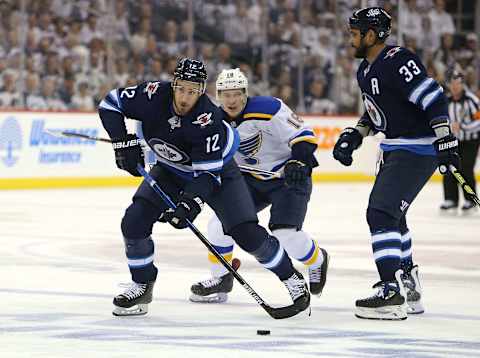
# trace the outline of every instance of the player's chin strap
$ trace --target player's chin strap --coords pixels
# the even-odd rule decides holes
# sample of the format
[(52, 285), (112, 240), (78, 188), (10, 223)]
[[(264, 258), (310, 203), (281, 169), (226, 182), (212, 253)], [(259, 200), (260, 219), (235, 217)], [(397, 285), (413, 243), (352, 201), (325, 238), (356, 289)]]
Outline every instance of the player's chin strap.
[(470, 200), (480, 207), (480, 200), (477, 195), (471, 187), (472, 186), (468, 185), (466, 181), (457, 168), (450, 164), (449, 169), (450, 171), (453, 176), (457, 181), (462, 188), (463, 190), (468, 196)]
[[(242, 277), (225, 259), (221, 254), (219, 254), (205, 236), (187, 219), (187, 225), (195, 235), (219, 261), (247, 291), (264, 310), (274, 319), (282, 319), (291, 317), (301, 312), (294, 304), (287, 306), (275, 308), (265, 303), (264, 301), (256, 292)], [(163, 191), (157, 183), (145, 169), (141, 165), (137, 165), (137, 170), (151, 187), (171, 209), (175, 209), (175, 205), (168, 195)]]

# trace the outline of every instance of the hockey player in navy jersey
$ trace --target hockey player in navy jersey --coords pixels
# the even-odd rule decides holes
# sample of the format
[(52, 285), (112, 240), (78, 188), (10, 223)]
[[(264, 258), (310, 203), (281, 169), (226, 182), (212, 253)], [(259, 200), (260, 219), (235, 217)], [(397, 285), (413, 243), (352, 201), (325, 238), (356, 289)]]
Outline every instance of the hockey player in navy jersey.
[(358, 68), (357, 77), (365, 108), (365, 112), (354, 128), (346, 128), (341, 134), (333, 150), (333, 157), (348, 167), (352, 162), (352, 154), (361, 144), (365, 136), (381, 132), (386, 136), (379, 147), (383, 152), (378, 173), (370, 196), (366, 217), (371, 233), (373, 254), (381, 280), (373, 287), (378, 290), (372, 297), (356, 300), (356, 316), (362, 318), (399, 320), (407, 318), (407, 313), (422, 313), (424, 309), (421, 302), (421, 291), (418, 274), (418, 266), (413, 264), (412, 251), (412, 238), (406, 222), (406, 214), (414, 199), (438, 167), (442, 174), (448, 173), (450, 164), (458, 168), (459, 158), (457, 152), (458, 140), (451, 134), (446, 99), (441, 88), (435, 80), (429, 77), (419, 58), (407, 49), (397, 46), (388, 46), (384, 43), (391, 30), (391, 17), (383, 8), (373, 7), (356, 11), (349, 20), (350, 30), (350, 42), (356, 51), (356, 57), (364, 59)]
[(140, 176), (136, 169), (137, 163), (144, 163), (143, 153), (136, 135), (127, 133), (124, 117), (141, 121), (145, 142), (156, 154), (157, 162), (150, 171), (151, 175), (176, 204), (176, 210), (169, 209), (144, 180), (133, 197), (132, 203), (127, 209), (121, 223), (127, 259), (133, 282), (127, 290), (114, 298), (114, 315), (141, 315), (147, 313), (157, 275), (157, 269), (154, 264), (154, 243), (151, 237), (153, 224), (160, 219), (179, 229), (187, 227), (187, 220), (192, 222), (201, 211), (204, 201), (213, 209), (225, 229), (241, 248), (253, 255), (262, 265), (273, 272), (284, 282), (294, 302), (294, 308), (298, 312), (308, 309), (310, 298), (307, 285), (301, 274), (294, 269), (290, 259), (277, 240), (259, 225), (254, 206), (243, 178), (233, 158), (234, 153), (238, 147), (238, 135), (224, 120), (224, 113), (210, 101), (205, 92), (207, 75), (203, 62), (186, 58), (179, 61), (175, 70), (173, 82), (149, 82), (134, 86), (112, 90), (99, 105), (99, 112), (103, 125), (112, 139), (117, 166), (135, 176)]
[[(312, 189), (311, 173), (317, 162), (314, 155), (318, 142), (313, 132), (290, 108), (277, 98), (266, 96), (248, 97), (248, 78), (238, 69), (223, 70), (219, 75), (216, 82), (217, 99), (226, 113), (230, 124), (238, 129), (241, 142), (235, 157), (236, 163), (256, 169), (284, 172), (284, 177), (280, 178), (252, 173), (245, 173), (244, 177), (253, 199), (257, 212), (271, 205), (269, 228), (290, 256), (300, 261), (308, 267), (310, 288), (312, 294), (320, 295), (326, 281), (329, 257), (326, 251), (302, 229)], [(219, 303), (226, 301), (228, 292), (232, 291), (233, 275), (226, 270), (213, 255), (209, 253), (208, 258), (211, 264), (212, 277), (194, 284), (191, 288), (192, 293), (190, 301)], [(227, 260), (231, 260), (234, 244), (232, 238), (224, 233), (221, 222), (215, 215), (209, 222), (208, 231), (208, 239)]]

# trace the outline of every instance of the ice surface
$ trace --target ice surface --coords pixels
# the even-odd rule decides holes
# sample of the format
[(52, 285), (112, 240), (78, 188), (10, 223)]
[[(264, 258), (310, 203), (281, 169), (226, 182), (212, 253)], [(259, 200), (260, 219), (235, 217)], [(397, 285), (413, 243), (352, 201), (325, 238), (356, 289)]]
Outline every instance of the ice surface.
[[(270, 318), (238, 284), (225, 305), (194, 304), (188, 301), (190, 284), (208, 275), (206, 252), (200, 241), (187, 230), (179, 231), (159, 223), (155, 228), (156, 258), (159, 274), (149, 314), (144, 317), (117, 318), (111, 315), (113, 296), (122, 290), (117, 283), (130, 282), (119, 225), (125, 209), (135, 188), (26, 191), (0, 191), (0, 297), (3, 309), (0, 314), (0, 358), (19, 357), (183, 357), (276, 357), (480, 357), (480, 217), (440, 217), (437, 207), (441, 201), (440, 184), (429, 184), (413, 204), (408, 216), (413, 242), (414, 257), (423, 279), (426, 313), (400, 322), (360, 320), (353, 316), (354, 301), (373, 292), (370, 288), (377, 280), (365, 215), (370, 184), (319, 184), (315, 186), (305, 227), (331, 254), (330, 274), (322, 298), (313, 298), (312, 315), (277, 321)], [(277, 305), (288, 304), (288, 295), (274, 275), (263, 269), (247, 255), (236, 249), (236, 255), (244, 261), (240, 272), (267, 302)], [(195, 222), (204, 233), (209, 215), (206, 210)], [(256, 334), (257, 329), (270, 329), (271, 335), (262, 337)], [(265, 224), (266, 215), (262, 212), (261, 219)]]

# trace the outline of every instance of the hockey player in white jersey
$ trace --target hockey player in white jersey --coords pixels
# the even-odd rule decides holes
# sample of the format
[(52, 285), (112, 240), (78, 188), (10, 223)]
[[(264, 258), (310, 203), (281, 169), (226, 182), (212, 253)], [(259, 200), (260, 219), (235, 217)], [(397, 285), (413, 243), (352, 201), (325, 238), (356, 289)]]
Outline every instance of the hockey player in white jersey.
[[(283, 173), (281, 178), (247, 171), (244, 176), (258, 212), (271, 205), (269, 228), (290, 256), (308, 266), (310, 288), (311, 294), (320, 295), (326, 282), (329, 259), (328, 253), (302, 229), (312, 189), (311, 173), (313, 167), (318, 165), (314, 155), (317, 145), (314, 133), (289, 107), (278, 98), (267, 96), (248, 97), (248, 80), (244, 74), (238, 68), (221, 71), (216, 82), (216, 95), (232, 126), (237, 128), (241, 141), (239, 149), (234, 158), (238, 164), (267, 171)], [(211, 265), (212, 277), (192, 285), (190, 300), (194, 302), (219, 303), (226, 301), (233, 285), (233, 277), (210, 252), (207, 257)], [(220, 221), (215, 215), (210, 221), (208, 227), (208, 239), (227, 261), (231, 261), (234, 247), (234, 242), (231, 237), (224, 234)]]

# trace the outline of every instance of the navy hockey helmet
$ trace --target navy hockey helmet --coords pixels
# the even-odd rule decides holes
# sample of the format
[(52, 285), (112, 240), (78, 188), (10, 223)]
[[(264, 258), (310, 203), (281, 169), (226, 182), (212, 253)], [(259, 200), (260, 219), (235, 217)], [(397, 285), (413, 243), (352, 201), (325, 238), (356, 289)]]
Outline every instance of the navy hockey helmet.
[(193, 82), (199, 83), (202, 85), (202, 89), (205, 90), (206, 81), (208, 77), (204, 63), (198, 60), (187, 58), (181, 58), (178, 62), (173, 74), (174, 76), (174, 80), (179, 80), (177, 79)]
[(355, 11), (349, 19), (349, 26), (354, 29), (358, 29), (363, 36), (371, 29), (375, 32), (380, 40), (383, 41), (390, 35), (391, 29), (391, 17), (383, 8), (379, 7), (370, 7)]

